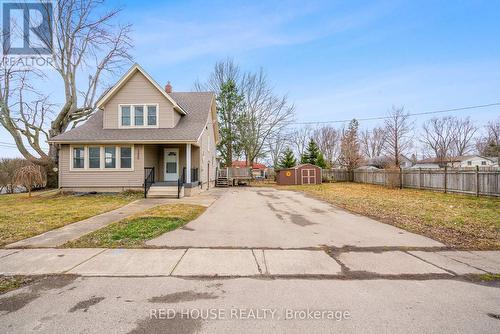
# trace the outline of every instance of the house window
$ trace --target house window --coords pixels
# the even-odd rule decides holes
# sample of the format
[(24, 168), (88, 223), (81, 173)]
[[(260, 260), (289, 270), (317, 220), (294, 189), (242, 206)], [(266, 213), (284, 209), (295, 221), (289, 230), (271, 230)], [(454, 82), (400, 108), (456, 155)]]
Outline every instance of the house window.
[(158, 105), (120, 105), (120, 127), (158, 127)]
[(467, 161), (467, 165), (470, 166), (472, 166), (472, 161)]
[(131, 107), (129, 106), (121, 106), (121, 125), (124, 126), (130, 126), (131, 124)]
[(100, 168), (100, 147), (89, 147), (88, 151), (89, 157), (89, 165), (88, 163), (89, 168)]
[(144, 124), (144, 107), (142, 106), (134, 106), (134, 125), (137, 126), (143, 126)]
[(120, 147), (120, 167), (123, 168), (131, 168), (132, 164), (132, 152), (131, 147)]
[(155, 126), (157, 123), (157, 115), (156, 106), (147, 106), (147, 110), (148, 114), (147, 113), (148, 125), (151, 126)]
[(109, 146), (105, 147), (105, 168), (116, 168), (116, 147), (112, 146)]
[(481, 165), (486, 165), (486, 161), (481, 161)]
[(84, 147), (74, 147), (73, 150), (73, 168), (84, 168), (85, 157), (84, 156)]

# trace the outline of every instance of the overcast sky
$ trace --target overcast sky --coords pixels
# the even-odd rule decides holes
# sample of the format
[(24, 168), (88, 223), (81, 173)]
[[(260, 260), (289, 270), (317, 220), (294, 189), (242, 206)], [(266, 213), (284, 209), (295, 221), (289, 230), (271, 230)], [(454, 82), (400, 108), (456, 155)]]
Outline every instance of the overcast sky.
[[(170, 79), (175, 91), (190, 91), (195, 80), (206, 78), (216, 61), (230, 57), (245, 70), (256, 70), (263, 66), (276, 90), (287, 95), (296, 106), (296, 121), (318, 121), (383, 116), (392, 105), (403, 106), (412, 113), (496, 102), (500, 101), (500, 1), (247, 1), (110, 1), (109, 6), (124, 6), (120, 21), (133, 23), (135, 48), (132, 52), (136, 60), (163, 86)], [(499, 106), (449, 114), (472, 117), (479, 125), (499, 116)], [(0, 156), (16, 156), (16, 149), (0, 147)], [(0, 142), (13, 142), (4, 130), (0, 128)], [(54, 100), (62, 99), (60, 87), (51, 91)], [(377, 121), (362, 122), (363, 127), (373, 127)], [(421, 123), (425, 118), (420, 117), (415, 122)]]

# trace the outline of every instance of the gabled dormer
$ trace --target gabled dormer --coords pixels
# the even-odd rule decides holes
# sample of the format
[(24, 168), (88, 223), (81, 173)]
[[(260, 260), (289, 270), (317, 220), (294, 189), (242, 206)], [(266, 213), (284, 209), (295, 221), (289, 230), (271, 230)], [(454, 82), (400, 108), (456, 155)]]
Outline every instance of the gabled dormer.
[(97, 107), (103, 110), (103, 129), (128, 129), (161, 128), (172, 128), (176, 126), (182, 116), (187, 114), (154, 79), (138, 64), (134, 64), (126, 74), (107, 92), (101, 97), (97, 103)]

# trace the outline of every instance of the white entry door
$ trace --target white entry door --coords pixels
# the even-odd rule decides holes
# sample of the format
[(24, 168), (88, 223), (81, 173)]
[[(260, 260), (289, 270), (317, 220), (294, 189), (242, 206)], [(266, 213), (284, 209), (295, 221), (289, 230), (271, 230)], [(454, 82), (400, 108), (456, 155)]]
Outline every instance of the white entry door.
[(164, 151), (164, 181), (177, 181), (179, 177), (179, 148), (165, 148)]

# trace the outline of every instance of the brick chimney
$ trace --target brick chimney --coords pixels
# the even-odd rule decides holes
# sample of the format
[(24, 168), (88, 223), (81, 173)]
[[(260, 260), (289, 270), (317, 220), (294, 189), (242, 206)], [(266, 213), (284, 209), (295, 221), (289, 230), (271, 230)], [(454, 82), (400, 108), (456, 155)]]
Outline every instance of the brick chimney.
[(172, 94), (172, 86), (170, 82), (171, 81), (168, 81), (165, 87), (165, 91), (170, 94), (171, 92)]

